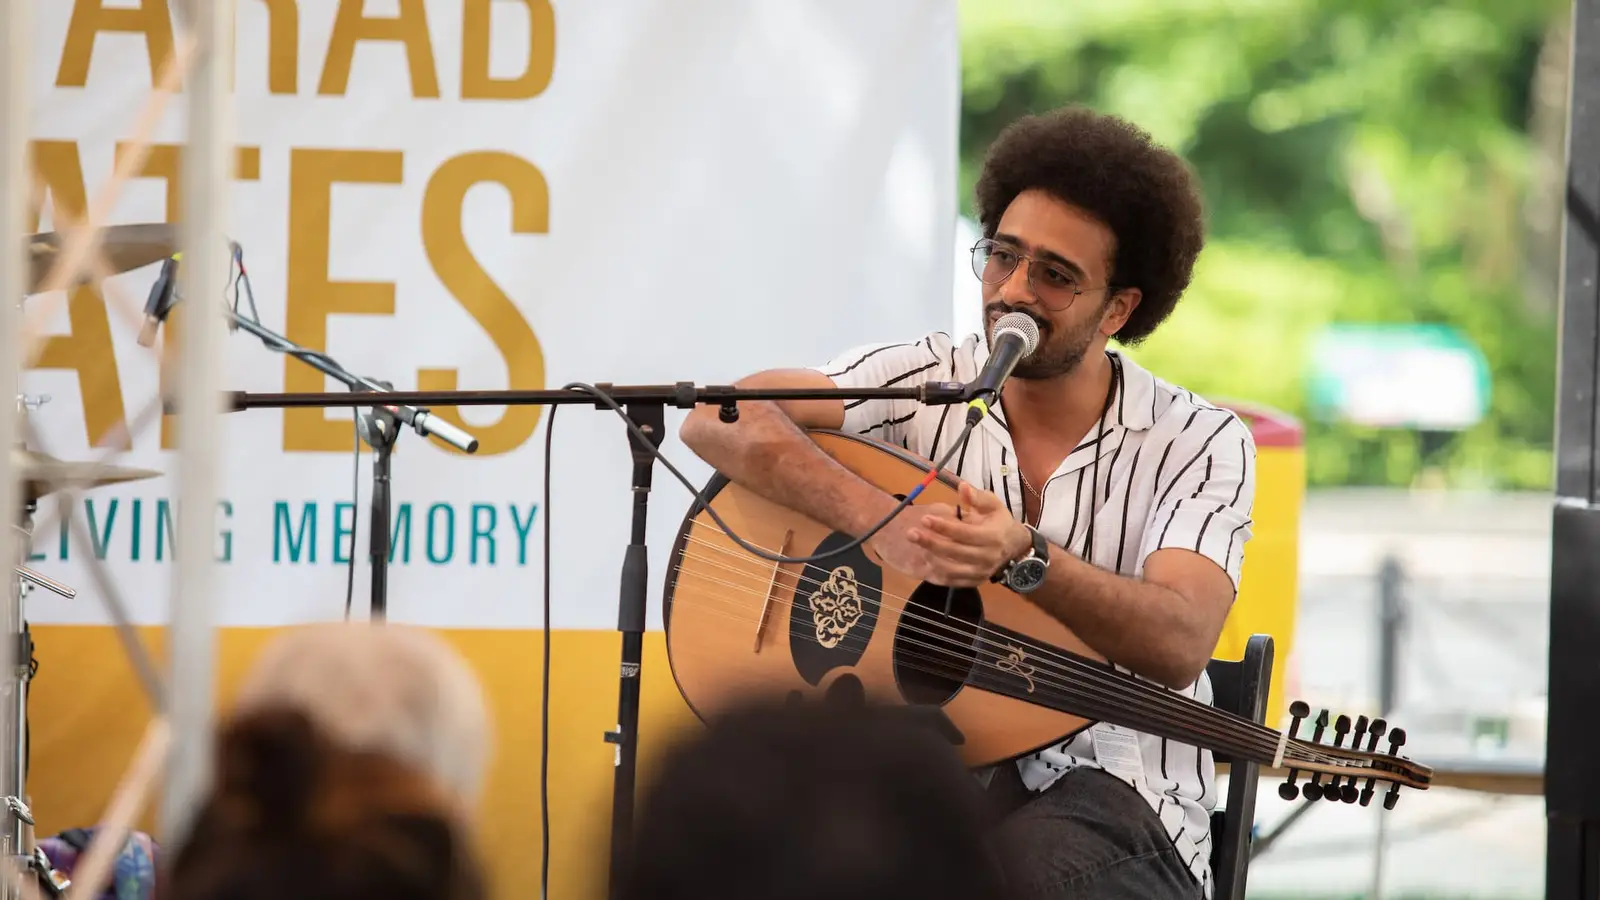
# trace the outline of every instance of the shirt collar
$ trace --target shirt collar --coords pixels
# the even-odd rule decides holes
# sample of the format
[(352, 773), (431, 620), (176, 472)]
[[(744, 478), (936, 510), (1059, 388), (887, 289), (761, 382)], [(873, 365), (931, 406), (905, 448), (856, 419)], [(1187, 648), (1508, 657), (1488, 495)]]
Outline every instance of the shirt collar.
[[(1120, 351), (1108, 349), (1106, 354), (1111, 357), (1114, 365), (1115, 391), (1106, 421), (1107, 429), (1118, 427), (1139, 431), (1146, 430), (1153, 426), (1155, 419), (1156, 384), (1154, 375)], [(982, 421), (983, 425), (996, 429), (1002, 434), (1007, 434), (1003, 411), (998, 405)], [(974, 371), (981, 371), (989, 356), (988, 348), (982, 340), (978, 340), (974, 348)]]
[[(1115, 452), (1122, 446), (1125, 435), (1130, 431), (1144, 431), (1153, 426), (1155, 419), (1154, 405), (1157, 394), (1155, 379), (1152, 373), (1135, 363), (1123, 353), (1115, 350), (1107, 350), (1113, 361), (1114, 392), (1105, 420), (1103, 435), (1097, 419), (1083, 441), (1063, 460), (1055, 475), (1067, 474), (1090, 463), (1095, 459)], [(981, 420), (979, 426), (1009, 449), (1012, 445), (1003, 409), (998, 403), (991, 413)], [(976, 366), (980, 371), (988, 356), (987, 348), (981, 340), (976, 347)]]
[(1155, 421), (1155, 402), (1157, 394), (1154, 375), (1122, 353), (1111, 349), (1108, 353), (1120, 367), (1121, 377), (1117, 395), (1113, 397), (1111, 413), (1108, 423), (1131, 430), (1142, 431), (1151, 428)]

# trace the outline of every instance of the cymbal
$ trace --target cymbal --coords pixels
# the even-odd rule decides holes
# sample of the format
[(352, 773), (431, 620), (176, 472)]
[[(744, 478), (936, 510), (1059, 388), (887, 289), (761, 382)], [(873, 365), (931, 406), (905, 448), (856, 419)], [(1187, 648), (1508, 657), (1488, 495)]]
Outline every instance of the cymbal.
[(162, 473), (153, 470), (86, 462), (63, 461), (35, 451), (12, 448), (11, 464), (21, 484), (24, 499), (31, 501), (64, 487), (90, 488), (159, 477)]
[[(169, 258), (178, 252), (177, 226), (165, 223), (105, 226), (101, 231), (99, 251), (114, 275), (130, 271)], [(42, 287), (52, 268), (56, 265), (64, 244), (64, 236), (58, 232), (44, 232), (31, 235), (27, 240), (27, 253), (30, 264), (30, 281), (26, 291), (36, 292)]]

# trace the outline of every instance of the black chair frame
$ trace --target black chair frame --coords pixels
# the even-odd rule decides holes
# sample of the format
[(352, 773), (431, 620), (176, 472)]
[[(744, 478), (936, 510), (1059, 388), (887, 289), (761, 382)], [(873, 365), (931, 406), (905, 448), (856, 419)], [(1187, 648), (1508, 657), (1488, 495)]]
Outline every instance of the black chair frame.
[[(1236, 760), (1223, 753), (1215, 753), (1215, 763), (1229, 765), (1228, 791), (1225, 805), (1213, 811), (1211, 819), (1213, 900), (1240, 900), (1244, 897), (1254, 829), (1255, 805), (1260, 766), (1256, 762)], [(1274, 646), (1271, 635), (1255, 634), (1250, 637), (1240, 661), (1213, 659), (1207, 667), (1213, 691), (1213, 706), (1258, 723), (1264, 723), (1271, 684)]]

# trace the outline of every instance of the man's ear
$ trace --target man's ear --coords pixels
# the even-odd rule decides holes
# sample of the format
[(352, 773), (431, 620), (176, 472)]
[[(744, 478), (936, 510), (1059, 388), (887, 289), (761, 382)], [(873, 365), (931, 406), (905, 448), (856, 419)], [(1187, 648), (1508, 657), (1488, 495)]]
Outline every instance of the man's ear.
[(1113, 337), (1123, 326), (1136, 309), (1142, 299), (1142, 291), (1135, 286), (1119, 290), (1108, 299), (1100, 327), (1102, 334), (1108, 338)]

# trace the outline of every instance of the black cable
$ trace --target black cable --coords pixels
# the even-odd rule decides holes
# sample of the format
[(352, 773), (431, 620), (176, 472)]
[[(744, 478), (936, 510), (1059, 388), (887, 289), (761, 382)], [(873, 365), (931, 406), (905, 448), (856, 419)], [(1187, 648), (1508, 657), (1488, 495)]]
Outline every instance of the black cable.
[(353, 589), (356, 567), (357, 528), (359, 520), (359, 502), (361, 443), (359, 420), (359, 410), (353, 410), (353, 430), (354, 438), (352, 484), (352, 527), (350, 535), (350, 547), (347, 570), (347, 594), (345, 602), (344, 619), (349, 622), (353, 605)]
[[(341, 368), (335, 360), (325, 354), (289, 343), (285, 339), (264, 335), (256, 335), (269, 349), (307, 361), (318, 360), (335, 370)], [(251, 309), (250, 321), (261, 325), (253, 294), (253, 288), (244, 265), (242, 247), (235, 244), (233, 248), (234, 261), (239, 267), (239, 281), (244, 287), (246, 299)], [(235, 314), (245, 318), (237, 312), (235, 303)]]
[[(359, 411), (353, 411), (352, 523), (347, 571), (347, 590), (344, 613), (345, 620), (349, 621), (353, 607), (353, 590), (356, 567), (357, 530), (359, 522), (360, 471), (361, 443)], [(242, 246), (230, 240), (233, 266), (237, 268), (237, 275), (231, 273), (232, 311), (235, 315), (244, 318), (239, 311), (240, 289), (242, 284), (250, 311), (249, 320), (259, 325), (260, 321), (251, 283), (245, 266)], [(262, 336), (263, 343), (270, 349), (306, 360), (317, 358), (337, 369), (337, 364), (326, 355)]]
[[(911, 491), (881, 520), (863, 534), (846, 544), (822, 554), (802, 557), (784, 557), (752, 545), (739, 536), (728, 526), (711, 506), (703, 491), (696, 488), (642, 431), (616, 400), (592, 385), (574, 382), (564, 386), (563, 390), (580, 390), (593, 396), (603, 405), (619, 415), (637, 441), (650, 448), (652, 455), (695, 497), (696, 509), (704, 509), (722, 532), (747, 552), (769, 561), (786, 564), (816, 562), (831, 558), (856, 548), (876, 534), (913, 502), (924, 488), (920, 485)], [(975, 421), (969, 420), (960, 434), (943, 456), (933, 464), (933, 471), (942, 470), (963, 444), (975, 426)]]
[[(726, 535), (747, 551), (768, 560), (783, 563), (809, 563), (826, 559), (853, 549), (872, 537), (915, 500), (922, 490), (920, 486), (907, 494), (887, 516), (862, 535), (842, 546), (826, 553), (803, 557), (784, 557), (755, 547), (736, 534), (711, 507), (702, 489), (697, 489), (643, 432), (616, 400), (593, 386), (580, 383), (569, 383), (564, 389), (578, 389), (595, 396), (602, 404), (617, 413), (640, 445), (648, 447), (652, 455), (694, 496), (697, 508), (703, 508)], [(544, 638), (545, 650), (541, 705), (542, 742), (541, 747), (541, 812), (543, 819), (542, 847), (544, 862), (541, 877), (541, 896), (546, 896), (548, 872), (548, 802), (547, 789), (548, 755), (549, 666), (551, 619), (550, 564), (551, 554), (549, 505), (550, 501), (554, 413), (560, 407), (553, 404), (546, 434), (544, 552)], [(935, 471), (944, 469), (945, 465), (964, 444), (976, 423), (969, 420), (958, 438), (934, 466)]]
[[(544, 567), (543, 578), (544, 652), (541, 691), (541, 750), (540, 773), (541, 843), (541, 898), (548, 898), (549, 858), (549, 817), (548, 794), (550, 662), (552, 618), (551, 579), (551, 536), (550, 501), (552, 478), (553, 425), (559, 405), (552, 404), (546, 428), (544, 474)], [(566, 390), (578, 389), (590, 394), (620, 416), (638, 443), (649, 448), (652, 455), (694, 496), (697, 508), (703, 508), (727, 536), (749, 552), (768, 560), (784, 563), (808, 563), (822, 560), (855, 548), (878, 532), (920, 495), (922, 488), (913, 489), (887, 516), (864, 534), (847, 544), (829, 552), (807, 557), (782, 557), (753, 546), (733, 532), (711, 506), (702, 489), (697, 489), (643, 432), (614, 399), (593, 386), (579, 383), (565, 385)], [(976, 423), (969, 420), (958, 438), (934, 465), (934, 471), (941, 471), (958, 450), (963, 447)]]
[(548, 779), (549, 742), (549, 698), (552, 614), (550, 563), (551, 551), (550, 500), (552, 480), (553, 427), (558, 406), (552, 405), (549, 409), (545, 443), (543, 552), (544, 558), (543, 587), (544, 591), (543, 614), (543, 671), (541, 685), (541, 750), (540, 773), (541, 845), (541, 898), (548, 898), (549, 860), (550, 837), (549, 832)]

